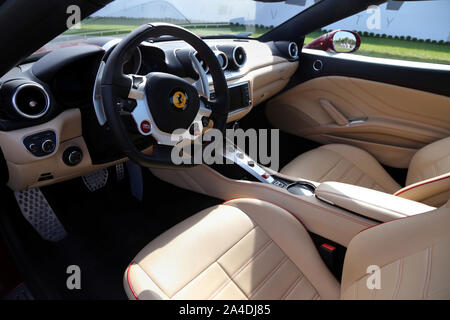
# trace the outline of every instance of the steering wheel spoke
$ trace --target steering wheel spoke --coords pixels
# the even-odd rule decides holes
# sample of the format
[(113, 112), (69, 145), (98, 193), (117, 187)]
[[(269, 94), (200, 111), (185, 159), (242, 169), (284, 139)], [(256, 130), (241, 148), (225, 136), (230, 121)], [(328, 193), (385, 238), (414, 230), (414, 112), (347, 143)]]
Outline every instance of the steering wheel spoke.
[(136, 100), (143, 100), (145, 97), (145, 90), (146, 80), (147, 80), (145, 76), (130, 74), (132, 75), (127, 75), (131, 80), (131, 86), (128, 94), (128, 98)]
[(193, 83), (193, 85), (197, 90), (200, 96), (202, 96), (206, 98), (206, 99), (210, 99), (210, 94), (208, 78), (204, 69), (196, 57), (193, 51), (191, 51), (190, 54), (190, 58), (195, 71), (196, 71), (199, 76), (199, 79)]
[[(183, 140), (195, 139), (195, 134), (190, 134), (190, 130), (179, 130), (174, 134), (167, 133), (159, 129), (154, 120), (151, 113), (148, 100), (146, 95), (145, 88), (147, 83), (147, 79), (145, 76), (133, 75), (128, 75), (133, 81), (128, 95), (128, 99), (132, 99), (136, 101), (136, 106), (131, 113), (137, 129), (140, 134), (144, 136), (151, 136), (156, 140), (158, 144), (163, 145), (173, 146)], [(209, 116), (211, 112), (205, 107), (199, 111), (194, 121), (197, 123), (196, 127), (201, 126), (201, 120), (203, 116)]]
[(136, 100), (137, 105), (136, 106), (131, 114), (136, 124), (137, 129), (141, 135), (147, 136), (151, 136), (160, 144), (171, 146), (177, 145), (182, 141), (193, 141), (199, 138), (202, 133), (205, 126), (205, 121), (209, 121), (209, 117), (211, 114), (211, 110), (204, 108), (200, 108), (196, 116), (191, 125), (188, 129), (181, 129), (177, 130), (172, 133), (166, 133), (158, 128), (154, 121), (148, 105), (147, 99), (145, 97), (140, 100)]
[(212, 110), (209, 104), (209, 101), (205, 103), (206, 102), (202, 99), (200, 99), (200, 107), (198, 113), (200, 116), (205, 117), (210, 117), (212, 113)]

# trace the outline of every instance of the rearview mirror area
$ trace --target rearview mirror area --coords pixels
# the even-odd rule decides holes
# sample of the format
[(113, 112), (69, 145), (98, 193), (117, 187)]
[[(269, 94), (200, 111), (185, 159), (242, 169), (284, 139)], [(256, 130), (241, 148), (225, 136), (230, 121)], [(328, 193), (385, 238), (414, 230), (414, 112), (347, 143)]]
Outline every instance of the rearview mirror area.
[(306, 45), (305, 48), (314, 49), (339, 53), (351, 53), (356, 51), (360, 48), (361, 40), (359, 34), (355, 32), (346, 30), (335, 30), (323, 35)]

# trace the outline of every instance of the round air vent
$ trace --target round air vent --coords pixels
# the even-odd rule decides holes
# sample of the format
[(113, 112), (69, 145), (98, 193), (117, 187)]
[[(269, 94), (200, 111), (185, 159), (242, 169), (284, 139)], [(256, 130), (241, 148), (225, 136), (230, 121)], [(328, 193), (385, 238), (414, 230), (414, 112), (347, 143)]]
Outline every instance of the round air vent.
[(235, 47), (233, 51), (233, 62), (234, 62), (236, 66), (241, 67), (244, 65), (247, 59), (247, 56), (245, 50), (241, 47)]
[(221, 65), (222, 70), (225, 70), (227, 68), (228, 64), (228, 59), (227, 55), (223, 52), (220, 51), (216, 52), (215, 53), (220, 65)]
[(17, 113), (26, 118), (35, 119), (41, 117), (48, 111), (50, 103), (49, 97), (47, 93), (42, 86), (34, 83), (27, 83), (19, 86), (15, 91), (12, 98), (12, 103), (14, 108)]
[(296, 43), (294, 42), (290, 42), (288, 46), (288, 53), (290, 57), (294, 59), (298, 58), (298, 47)]

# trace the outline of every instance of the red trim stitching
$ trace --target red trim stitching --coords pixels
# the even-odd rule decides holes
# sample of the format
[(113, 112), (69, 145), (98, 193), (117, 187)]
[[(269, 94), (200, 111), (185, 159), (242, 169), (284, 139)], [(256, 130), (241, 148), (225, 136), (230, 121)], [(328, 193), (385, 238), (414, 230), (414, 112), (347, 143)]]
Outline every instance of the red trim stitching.
[[(295, 218), (303, 227), (307, 232), (313, 242), (311, 235), (310, 235), (308, 230), (301, 220), (294, 214), (288, 210), (276, 204), (269, 201), (257, 199), (258, 198), (244, 197), (235, 197), (237, 198), (232, 198), (223, 202), (222, 205), (224, 205), (228, 202), (235, 200), (244, 199), (248, 199), (262, 201), (266, 202), (278, 207), (283, 210), (287, 212)], [(406, 216), (408, 217), (403, 217), (373, 225), (363, 229), (358, 232), (355, 236), (362, 232), (372, 228), (375, 227), (379, 226), (386, 223), (398, 220), (408, 218), (413, 216)]]
[[(364, 225), (369, 226), (369, 224), (367, 223), (352, 217), (348, 215), (344, 215), (340, 213), (338, 213), (330, 209), (326, 209), (325, 207), (309, 202), (302, 200), (301, 200), (304, 204), (308, 206), (317, 208), (318, 207), (322, 210), (324, 210), (341, 218), (344, 219), (351, 221), (360, 225)], [(210, 172), (213, 176), (214, 175), (220, 179), (225, 181), (226, 183), (230, 183), (231, 180), (221, 175), (212, 169), (208, 167), (206, 167)], [(268, 187), (270, 185), (266, 184), (260, 184), (261, 185), (255, 186), (257, 189), (264, 188)], [(299, 198), (298, 197), (292, 194), (289, 193), (285, 196), (295, 197)], [(232, 200), (235, 199), (239, 199), (239, 197), (235, 198), (230, 199)], [(248, 198), (253, 199), (250, 197), (240, 197), (243, 198)], [(321, 148), (326, 146), (322, 146), (318, 148)], [(273, 187), (276, 188), (277, 190), (277, 187)], [(257, 198), (252, 198), (255, 199)]]
[[(416, 215), (411, 215), (413, 216), (407, 216), (398, 218), (380, 223), (361, 230), (357, 233), (359, 234), (369, 229), (388, 223), (403, 219), (414, 217)], [(431, 180), (415, 186), (409, 187), (411, 188), (406, 189), (399, 193), (396, 193), (393, 195), (397, 196), (402, 193), (425, 184), (438, 181), (445, 179), (450, 178), (450, 175), (448, 175), (448, 176), (437, 179)]]
[(417, 216), (418, 215), (412, 215), (410, 216), (406, 216), (397, 218), (374, 225), (361, 230), (357, 233), (357, 235), (365, 231), (382, 225), (399, 220), (410, 218)]
[(134, 290), (132, 286), (130, 281), (129, 276), (130, 267), (134, 264), (136, 263), (134, 262), (133, 262), (128, 266), (127, 271), (127, 275), (126, 273), (127, 281), (128, 285), (133, 295), (136, 300), (140, 300), (139, 299)]
[(431, 180), (415, 185), (412, 186), (408, 188), (402, 190), (398, 190), (401, 192), (397, 192), (393, 195), (397, 196), (405, 192), (418, 187), (431, 183), (442, 180), (449, 178), (450, 178), (450, 175), (436, 179)]

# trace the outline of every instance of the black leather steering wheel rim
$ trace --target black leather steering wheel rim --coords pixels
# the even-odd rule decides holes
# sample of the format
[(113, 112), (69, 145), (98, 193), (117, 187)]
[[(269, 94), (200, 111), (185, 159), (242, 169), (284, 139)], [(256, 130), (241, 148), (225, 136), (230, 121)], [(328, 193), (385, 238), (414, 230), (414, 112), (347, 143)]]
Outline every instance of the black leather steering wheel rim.
[(193, 47), (208, 66), (213, 80), (213, 84), (216, 96), (215, 101), (209, 104), (212, 110), (210, 118), (213, 122), (213, 127), (222, 131), (225, 129), (228, 114), (229, 96), (227, 83), (222, 69), (215, 55), (211, 49), (201, 38), (181, 27), (169, 24), (162, 23), (160, 24), (146, 24), (133, 31), (114, 48), (106, 60), (101, 83), (101, 95), (106, 118), (111, 132), (119, 148), (130, 159), (143, 166), (150, 167), (169, 167), (180, 166), (172, 163), (171, 158), (172, 147), (167, 145), (155, 145), (152, 154), (146, 154), (141, 152), (128, 137), (127, 130), (122, 121), (118, 110), (116, 106), (121, 98), (127, 98), (131, 88), (132, 80), (121, 72), (127, 54), (142, 42), (151, 38), (157, 38), (161, 36), (171, 36), (184, 41)]

